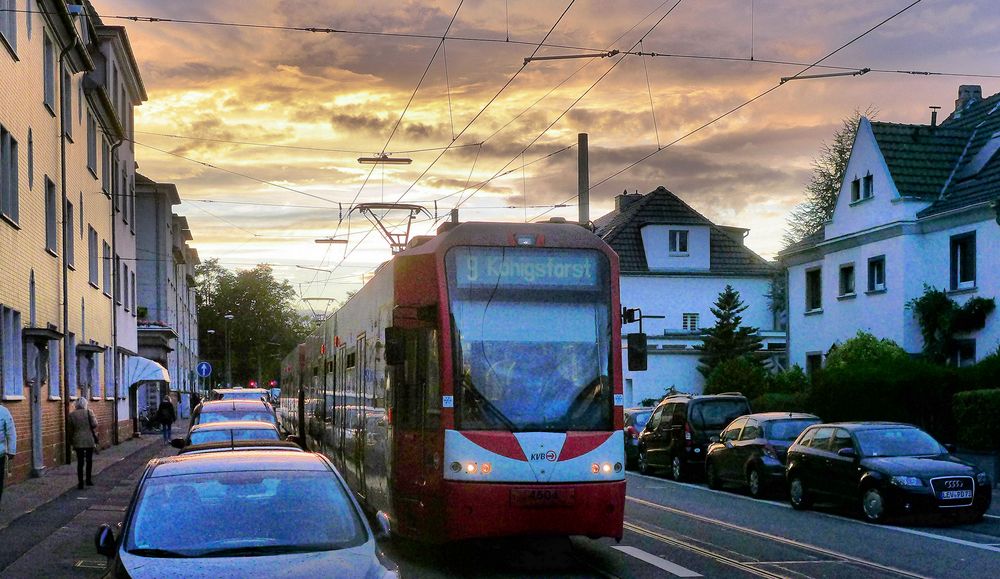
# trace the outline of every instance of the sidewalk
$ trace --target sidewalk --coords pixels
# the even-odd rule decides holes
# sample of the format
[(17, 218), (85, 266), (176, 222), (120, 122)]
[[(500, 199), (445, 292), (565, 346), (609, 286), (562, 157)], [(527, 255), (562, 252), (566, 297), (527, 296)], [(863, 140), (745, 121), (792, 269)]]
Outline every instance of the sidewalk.
[[(0, 502), (0, 530), (5, 529), (16, 519), (59, 497), (77, 486), (75, 458), (71, 464), (47, 468), (44, 476), (37, 478), (31, 478), (16, 484), (8, 485), (4, 489), (2, 502)], [(105, 469), (138, 452), (153, 445), (163, 445), (162, 437), (157, 432), (122, 441), (119, 445), (101, 450), (93, 459), (93, 474), (95, 478)], [(188, 419), (180, 419), (173, 425), (173, 437), (183, 437), (188, 427)]]

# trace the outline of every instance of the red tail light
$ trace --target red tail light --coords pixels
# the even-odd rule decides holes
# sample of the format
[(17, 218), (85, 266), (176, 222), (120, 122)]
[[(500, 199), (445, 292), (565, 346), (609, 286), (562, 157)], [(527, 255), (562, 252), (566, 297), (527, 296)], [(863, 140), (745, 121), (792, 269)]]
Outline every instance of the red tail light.
[(685, 428), (684, 426), (685, 433), (684, 435), (685, 439), (685, 446), (689, 447), (693, 446), (692, 431), (689, 423), (685, 423)]
[(631, 437), (633, 439), (637, 439), (639, 435), (638, 431), (637, 430), (634, 426), (627, 426), (626, 431), (627, 435)]

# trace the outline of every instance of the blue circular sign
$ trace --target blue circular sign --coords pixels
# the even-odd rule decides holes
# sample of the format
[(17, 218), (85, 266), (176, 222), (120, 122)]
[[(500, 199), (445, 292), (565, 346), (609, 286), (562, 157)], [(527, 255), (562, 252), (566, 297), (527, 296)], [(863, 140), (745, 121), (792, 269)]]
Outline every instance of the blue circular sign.
[(196, 369), (197, 373), (200, 377), (205, 378), (210, 376), (212, 372), (212, 367), (210, 363), (205, 361), (198, 363)]

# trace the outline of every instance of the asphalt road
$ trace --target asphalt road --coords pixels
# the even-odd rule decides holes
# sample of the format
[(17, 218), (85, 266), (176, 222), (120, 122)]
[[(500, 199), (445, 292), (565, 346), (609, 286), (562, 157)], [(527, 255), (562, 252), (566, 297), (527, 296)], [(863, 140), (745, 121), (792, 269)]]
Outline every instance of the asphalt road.
[[(400, 541), (385, 542), (386, 553), (400, 564), (402, 577), (596, 577), (600, 578), (693, 577), (961, 577), (965, 579), (996, 576), (1000, 565), (1000, 517), (993, 515), (974, 525), (929, 525), (924, 520), (888, 526), (869, 525), (847, 510), (823, 505), (806, 512), (793, 511), (781, 497), (765, 501), (754, 500), (737, 491), (712, 491), (699, 484), (689, 484), (629, 473), (625, 535), (622, 543), (573, 537), (461, 543), (436, 547)], [(156, 446), (124, 461), (102, 474), (95, 488), (84, 492), (73, 490), (6, 529), (0, 540), (18, 538), (16, 543), (3, 543), (8, 562), (0, 564), (0, 575), (6, 577), (97, 577), (103, 572), (104, 560), (93, 551), (93, 535), (99, 523), (120, 521), (147, 458), (173, 454), (173, 448)]]

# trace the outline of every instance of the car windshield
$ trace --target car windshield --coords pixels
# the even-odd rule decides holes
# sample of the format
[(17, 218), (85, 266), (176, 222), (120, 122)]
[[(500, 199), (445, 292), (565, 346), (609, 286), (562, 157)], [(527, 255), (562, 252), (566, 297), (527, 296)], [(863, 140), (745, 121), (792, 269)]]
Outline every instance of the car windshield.
[(530, 248), (455, 247), (448, 252), (447, 263), (457, 387), (455, 402), (460, 430), (558, 431), (577, 430), (608, 430), (612, 429), (613, 385), (609, 370), (611, 337), (610, 288), (607, 260), (598, 251)]
[(745, 400), (737, 399), (718, 399), (716, 400), (703, 400), (695, 403), (691, 421), (694, 427), (700, 430), (720, 430), (737, 417), (751, 413)]
[(765, 438), (769, 440), (778, 441), (791, 442), (795, 440), (802, 431), (810, 425), (818, 423), (819, 419), (789, 419), (785, 420), (774, 420), (765, 423)]
[(258, 421), (270, 423), (275, 423), (275, 416), (266, 411), (251, 411), (229, 410), (227, 411), (213, 411), (201, 412), (198, 416), (196, 424), (210, 423), (228, 421)]
[(887, 428), (883, 429), (858, 430), (854, 433), (860, 446), (861, 457), (869, 457), (924, 456), (942, 454), (948, 452), (935, 439), (928, 434), (916, 428)]
[(256, 428), (258, 429), (237, 429), (215, 430), (192, 432), (190, 436), (190, 444), (197, 444), (238, 441), (247, 440), (279, 440), (279, 436), (276, 430)]
[(124, 544), (126, 551), (136, 555), (158, 557), (213, 557), (254, 556), (334, 550), (361, 545), (367, 540), (367, 533), (349, 497), (340, 483), (331, 472), (288, 471), (244, 471), (181, 475), (147, 479), (136, 502)]
[(649, 419), (653, 411), (648, 411), (644, 412), (634, 413), (634, 424), (637, 429), (641, 430), (645, 426)]

